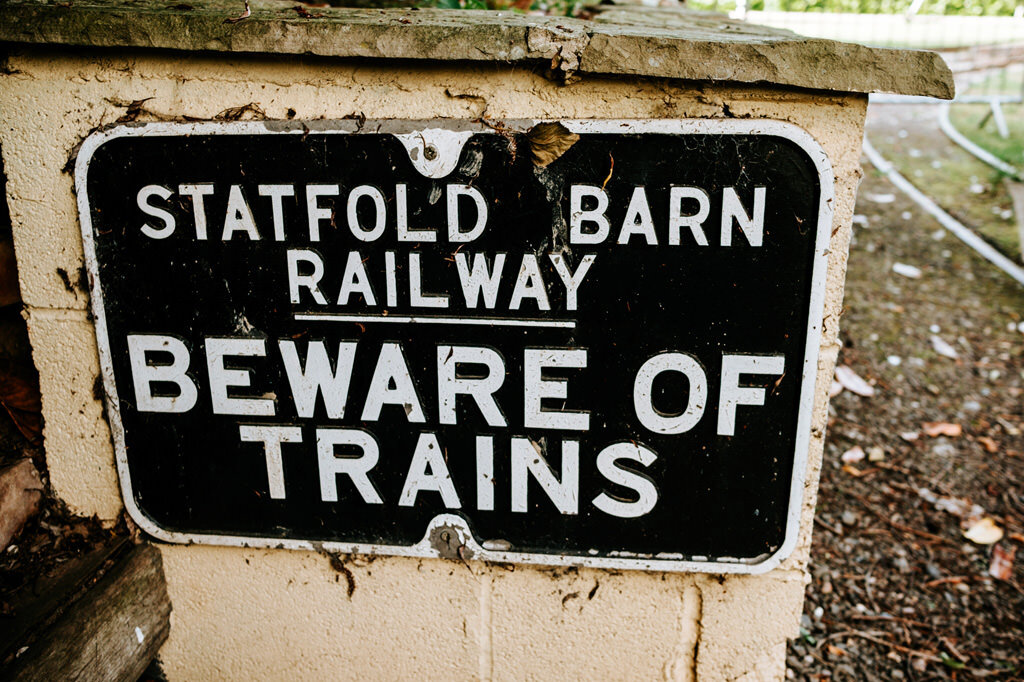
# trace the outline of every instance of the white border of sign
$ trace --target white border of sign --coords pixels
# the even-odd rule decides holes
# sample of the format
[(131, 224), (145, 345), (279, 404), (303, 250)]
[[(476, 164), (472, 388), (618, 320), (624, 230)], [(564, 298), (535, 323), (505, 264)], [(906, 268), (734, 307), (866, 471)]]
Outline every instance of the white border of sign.
[[(125, 507), (136, 525), (155, 538), (169, 542), (260, 548), (279, 548), (417, 557), (438, 557), (442, 554), (429, 543), (432, 532), (443, 526), (456, 533), (465, 548), (464, 557), (495, 562), (659, 571), (762, 574), (775, 568), (791, 554), (797, 543), (803, 501), (825, 295), (828, 248), (832, 230), (834, 185), (831, 163), (823, 149), (808, 132), (791, 123), (774, 120), (677, 119), (673, 120), (558, 120), (575, 133), (764, 135), (784, 138), (796, 144), (808, 155), (818, 171), (820, 195), (806, 343), (802, 373), (795, 454), (784, 542), (776, 552), (756, 560), (720, 558), (708, 561), (669, 554), (645, 555), (622, 553), (612, 557), (554, 554), (532, 554), (491, 549), (477, 543), (463, 518), (446, 513), (434, 517), (420, 542), (411, 546), (374, 545), (206, 534), (194, 535), (163, 530), (144, 514), (135, 503), (128, 470), (125, 439), (114, 376), (87, 192), (89, 163), (98, 147), (115, 138), (129, 137), (205, 135), (392, 133), (407, 145), (434, 143), (441, 151), (435, 167), (416, 166), (426, 175), (443, 178), (455, 165), (446, 161), (453, 151), (456, 155), (471, 134), (497, 133), (486, 125), (464, 121), (316, 121), (303, 124), (289, 121), (172, 123), (127, 124), (96, 132), (83, 142), (75, 166), (75, 184), (106, 402)], [(541, 121), (516, 121), (505, 124), (523, 130)]]

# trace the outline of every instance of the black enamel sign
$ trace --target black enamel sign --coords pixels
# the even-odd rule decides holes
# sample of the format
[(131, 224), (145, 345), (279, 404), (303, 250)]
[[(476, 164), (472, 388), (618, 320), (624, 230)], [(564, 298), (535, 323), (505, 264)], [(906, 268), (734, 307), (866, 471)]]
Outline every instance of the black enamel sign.
[(795, 544), (809, 435), (831, 213), (832, 177), (826, 156), (805, 131), (774, 121), (567, 121), (531, 130), (533, 123), (344, 122), (325, 124), (155, 124), (121, 127), (96, 134), (82, 147), (76, 178), (104, 381), (126, 506), (143, 529), (166, 541), (303, 548), (625, 568), (757, 572), (776, 566)]

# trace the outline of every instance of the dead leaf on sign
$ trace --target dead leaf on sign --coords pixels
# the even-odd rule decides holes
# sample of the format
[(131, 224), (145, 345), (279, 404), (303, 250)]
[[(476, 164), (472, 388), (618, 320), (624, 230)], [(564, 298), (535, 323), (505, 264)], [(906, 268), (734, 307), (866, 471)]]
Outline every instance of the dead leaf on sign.
[(1003, 538), (1004, 532), (990, 517), (985, 517), (974, 522), (970, 526), (963, 534), (965, 538), (977, 544), (986, 545), (990, 545), (1000, 541)]
[(559, 158), (579, 140), (579, 135), (571, 132), (565, 126), (558, 122), (544, 122), (534, 125), (527, 134), (533, 164), (544, 168)]

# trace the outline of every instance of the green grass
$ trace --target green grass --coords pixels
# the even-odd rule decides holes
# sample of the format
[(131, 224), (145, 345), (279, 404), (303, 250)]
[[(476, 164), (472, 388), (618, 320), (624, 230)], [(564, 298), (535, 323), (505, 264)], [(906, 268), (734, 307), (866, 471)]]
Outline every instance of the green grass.
[(1005, 140), (1000, 136), (991, 115), (991, 108), (985, 104), (953, 104), (950, 111), (950, 120), (959, 132), (976, 144), (1009, 164), (1024, 170), (1024, 105), (1012, 104), (1002, 106), (1010, 135)]
[(1011, 197), (1003, 183), (1002, 174), (951, 143), (940, 145), (930, 144), (927, 137), (912, 134), (904, 138), (895, 134), (895, 130), (880, 130), (870, 136), (872, 143), (911, 183), (924, 191), (949, 213), (974, 229), (1010, 258), (1019, 261), (1021, 249)]

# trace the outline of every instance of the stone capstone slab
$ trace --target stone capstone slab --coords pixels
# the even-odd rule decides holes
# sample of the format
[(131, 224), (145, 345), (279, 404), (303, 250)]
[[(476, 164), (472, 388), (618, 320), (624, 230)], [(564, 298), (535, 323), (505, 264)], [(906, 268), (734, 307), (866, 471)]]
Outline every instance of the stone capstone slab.
[(69, 2), (16, 0), (0, 3), (0, 40), (10, 43), (270, 54), (315, 55), (325, 57), (484, 62), (543, 65), (558, 79), (571, 79), (583, 74), (622, 75), (795, 87), (827, 91), (860, 93), (881, 92), (952, 99), (954, 88), (951, 73), (939, 55), (926, 51), (874, 48), (828, 40), (803, 38), (791, 32), (747, 24), (718, 14), (681, 9), (612, 5), (589, 20), (491, 11), (415, 9), (298, 8), (290, 0), (250, 0), (251, 14), (239, 20), (247, 6), (243, 0), (192, 0), (186, 4), (151, 0), (93, 0)]

